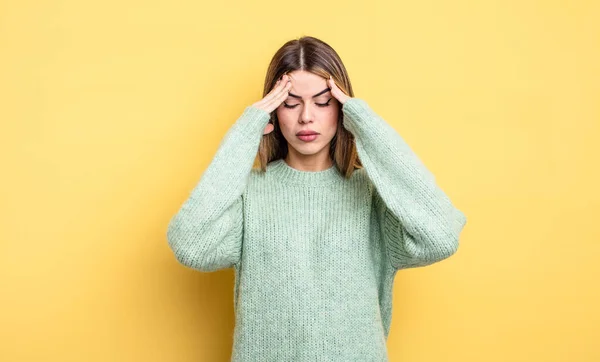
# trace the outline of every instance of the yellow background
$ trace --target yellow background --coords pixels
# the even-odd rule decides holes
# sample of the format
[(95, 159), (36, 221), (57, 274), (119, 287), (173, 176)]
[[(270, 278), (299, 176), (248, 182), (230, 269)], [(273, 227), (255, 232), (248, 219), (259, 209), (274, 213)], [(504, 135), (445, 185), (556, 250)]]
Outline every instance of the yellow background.
[(356, 92), (401, 133), (436, 176), (439, 184), (468, 218), (456, 256), (426, 268), (401, 271), (396, 276), (393, 320), (388, 343), (390, 361), (545, 361), (600, 361), (600, 222), (600, 160), (600, 7), (598, 1), (340, 1), (264, 2), (134, 1), (0, 1), (0, 108), (2, 157), (0, 280), (0, 361), (228, 361), (233, 329), (233, 270), (202, 274), (178, 265), (166, 242), (166, 225), (209, 163), (223, 135), (247, 105), (259, 100), (269, 58), (287, 40), (310, 34), (331, 44), (344, 59)]

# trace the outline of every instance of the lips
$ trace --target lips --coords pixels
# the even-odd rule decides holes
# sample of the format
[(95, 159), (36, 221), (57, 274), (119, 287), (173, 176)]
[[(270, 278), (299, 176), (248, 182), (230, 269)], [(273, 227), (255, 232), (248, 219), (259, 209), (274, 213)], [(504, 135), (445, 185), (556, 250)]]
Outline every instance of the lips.
[(315, 135), (319, 134), (318, 132), (310, 130), (302, 130), (295, 134), (298, 136), (304, 136)]

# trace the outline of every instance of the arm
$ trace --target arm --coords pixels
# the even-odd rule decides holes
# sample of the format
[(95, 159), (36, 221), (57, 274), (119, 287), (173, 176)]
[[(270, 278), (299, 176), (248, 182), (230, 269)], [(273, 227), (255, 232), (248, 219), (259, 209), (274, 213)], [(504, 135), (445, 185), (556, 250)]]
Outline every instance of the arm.
[(459, 235), (466, 223), (466, 216), (453, 205), (446, 194), (437, 186), (434, 176), (424, 165), (399, 134), (370, 108), (364, 99), (350, 98), (343, 104), (344, 127), (354, 135), (358, 154), (365, 170), (374, 187), (373, 194), (373, 204), (379, 217), (382, 234), (392, 266), (396, 269), (425, 266), (444, 259), (455, 253), (458, 247)]
[(240, 260), (243, 231), (243, 204), (242, 195), (247, 183), (264, 129), (268, 122), (270, 114), (266, 111), (249, 105), (228, 131), (221, 142), (214, 157), (188, 198), (169, 222), (167, 233), (168, 244), (181, 264), (194, 269), (207, 272), (214, 271), (230, 267)]

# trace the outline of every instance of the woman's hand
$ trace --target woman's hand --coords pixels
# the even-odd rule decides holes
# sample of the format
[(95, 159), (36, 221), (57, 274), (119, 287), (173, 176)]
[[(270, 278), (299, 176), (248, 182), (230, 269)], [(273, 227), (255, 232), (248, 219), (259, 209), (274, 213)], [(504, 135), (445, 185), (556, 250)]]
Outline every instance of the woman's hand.
[(328, 85), (330, 86), (332, 95), (343, 105), (347, 100), (352, 98), (348, 96), (341, 90), (339, 88), (335, 83), (335, 82), (331, 76), (330, 74), (330, 77), (328, 81)]
[[(291, 89), (291, 82), (288, 75), (284, 74), (281, 79), (278, 80), (271, 91), (261, 100), (253, 104), (254, 107), (264, 110), (269, 113), (273, 112), (274, 110), (278, 108), (283, 101), (288, 97), (289, 90)], [(269, 134), (274, 130), (274, 126), (272, 123), (268, 123), (263, 132), (263, 135)]]

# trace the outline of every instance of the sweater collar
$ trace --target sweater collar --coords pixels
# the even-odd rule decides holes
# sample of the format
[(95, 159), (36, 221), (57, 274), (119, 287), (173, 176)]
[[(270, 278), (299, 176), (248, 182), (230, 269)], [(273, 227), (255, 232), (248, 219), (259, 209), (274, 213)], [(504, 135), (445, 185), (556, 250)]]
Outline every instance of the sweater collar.
[(295, 169), (287, 164), (284, 159), (278, 159), (268, 163), (268, 171), (281, 180), (286, 183), (298, 184), (306, 186), (315, 186), (322, 185), (341, 180), (343, 176), (335, 164), (326, 170), (316, 171), (306, 171)]

